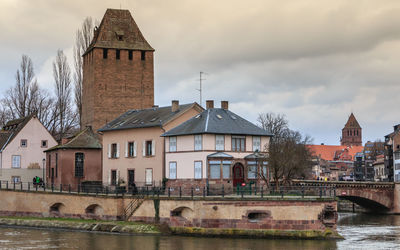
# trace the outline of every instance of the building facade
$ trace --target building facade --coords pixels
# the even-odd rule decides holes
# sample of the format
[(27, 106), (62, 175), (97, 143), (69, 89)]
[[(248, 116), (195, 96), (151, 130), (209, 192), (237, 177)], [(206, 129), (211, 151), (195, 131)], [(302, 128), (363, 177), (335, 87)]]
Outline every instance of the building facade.
[(362, 129), (358, 122), (353, 113), (351, 113), (349, 117), (347, 122), (342, 130), (341, 145), (348, 146), (362, 146)]
[(154, 49), (148, 44), (128, 10), (108, 9), (105, 14), (98, 28), (96, 27), (93, 40), (83, 56), (83, 74), (82, 107), (81, 127), (92, 126), (93, 130), (95, 131), (120, 115), (131, 109), (140, 109), (151, 108), (154, 104), (154, 80), (153, 57)]
[(158, 186), (162, 184), (163, 177), (165, 176), (164, 163), (164, 138), (160, 136), (166, 131), (171, 129), (182, 123), (203, 111), (203, 109), (196, 103), (180, 105), (178, 101), (173, 101), (171, 106), (163, 107), (156, 107), (148, 109), (138, 110), (130, 110), (109, 123), (99, 130), (102, 134), (103, 146), (103, 183), (114, 186), (119, 185), (125, 185), (130, 188), (134, 182), (136, 186), (154, 185)]
[(384, 159), (384, 155), (378, 155), (373, 163), (375, 174), (374, 181), (377, 182), (387, 181), (388, 177), (386, 172), (385, 169)]
[(198, 191), (206, 186), (220, 188), (223, 184), (226, 189), (231, 189), (245, 183), (250, 183), (267, 184), (269, 177), (268, 165), (265, 159), (265, 154), (267, 151), (271, 134), (228, 110), (228, 102), (222, 102), (221, 108), (213, 108), (213, 103), (207, 100), (207, 110), (175, 128), (170, 130), (163, 134), (165, 138), (166, 148), (165, 162), (166, 176), (168, 179), (168, 186), (176, 188), (179, 187), (194, 187)]
[(0, 130), (0, 180), (18, 183), (21, 182), (31, 182), (35, 176), (45, 179), (45, 169), (46, 157), (44, 150), (57, 145), (56, 141), (38, 119), (34, 115), (10, 121)]

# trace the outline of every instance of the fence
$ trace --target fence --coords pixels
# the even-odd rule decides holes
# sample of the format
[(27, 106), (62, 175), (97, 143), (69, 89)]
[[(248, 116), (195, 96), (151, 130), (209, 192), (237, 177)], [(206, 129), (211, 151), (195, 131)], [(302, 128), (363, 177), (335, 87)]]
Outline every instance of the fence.
[(0, 189), (11, 190), (20, 190), (34, 192), (49, 192), (70, 193), (104, 195), (113, 195), (117, 196), (130, 195), (174, 197), (207, 197), (211, 196), (218, 197), (254, 197), (265, 198), (269, 197), (274, 198), (299, 198), (312, 197), (317, 198), (336, 197), (336, 188), (331, 186), (307, 186), (299, 184), (288, 186), (281, 186), (277, 187), (273, 186), (239, 186), (232, 188), (231, 186), (227, 187), (223, 185), (218, 187), (214, 186), (198, 187), (195, 186), (188, 188), (177, 187), (179, 188), (152, 186), (133, 186), (129, 187), (123, 186), (113, 186), (98, 184), (93, 184), (87, 185), (83, 184), (77, 185), (65, 184), (56, 185), (42, 184), (38, 184), (30, 182), (20, 182), (16, 183), (7, 181), (0, 181)]

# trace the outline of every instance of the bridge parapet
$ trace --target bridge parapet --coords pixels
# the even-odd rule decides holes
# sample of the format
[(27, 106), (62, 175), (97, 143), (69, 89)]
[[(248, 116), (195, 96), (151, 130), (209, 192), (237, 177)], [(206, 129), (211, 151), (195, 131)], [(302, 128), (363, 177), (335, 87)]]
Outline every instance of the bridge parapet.
[(395, 188), (395, 184), (391, 182), (359, 182), (337, 181), (322, 181), (302, 180), (295, 180), (294, 183), (298, 185), (311, 186), (321, 186), (328, 187), (345, 188), (343, 187), (350, 188), (364, 188), (383, 189), (393, 189)]

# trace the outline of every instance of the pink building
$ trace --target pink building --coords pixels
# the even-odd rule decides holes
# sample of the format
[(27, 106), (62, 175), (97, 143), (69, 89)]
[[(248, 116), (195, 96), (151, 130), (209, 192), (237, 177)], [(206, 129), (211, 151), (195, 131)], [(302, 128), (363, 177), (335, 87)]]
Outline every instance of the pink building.
[(269, 179), (269, 173), (266, 160), (263, 153), (267, 153), (271, 133), (262, 129), (228, 110), (228, 102), (221, 102), (221, 108), (213, 108), (213, 101), (207, 101), (207, 109), (189, 120), (163, 134), (166, 139), (166, 154), (165, 159), (166, 167), (166, 175), (169, 187), (203, 187), (206, 185), (217, 187), (223, 185), (227, 188), (231, 188), (248, 182), (263, 184)]
[(44, 179), (45, 177), (45, 162), (46, 156), (43, 151), (49, 148), (57, 145), (57, 143), (50, 133), (34, 115), (10, 121), (0, 130), (0, 180), (5, 181), (9, 181), (17, 183), (22, 182), (31, 182), (36, 175)]

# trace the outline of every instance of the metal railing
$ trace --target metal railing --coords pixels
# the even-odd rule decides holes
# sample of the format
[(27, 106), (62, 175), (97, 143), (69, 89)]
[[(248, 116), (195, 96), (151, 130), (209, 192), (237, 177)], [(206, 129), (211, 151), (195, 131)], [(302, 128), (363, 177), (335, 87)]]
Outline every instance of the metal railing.
[(336, 186), (310, 186), (297, 184), (289, 186), (263, 186), (251, 185), (234, 187), (230, 185), (208, 186), (177, 187), (143, 186), (130, 186), (98, 185), (77, 184), (79, 185), (66, 184), (52, 185), (48, 183), (42, 185), (29, 182), (20, 182), (0, 181), (0, 190), (17, 190), (33, 192), (50, 192), (84, 194), (90, 195), (123, 196), (125, 195), (145, 197), (197, 197), (225, 197), (258, 198), (285, 198), (289, 199), (302, 198), (336, 198)]

